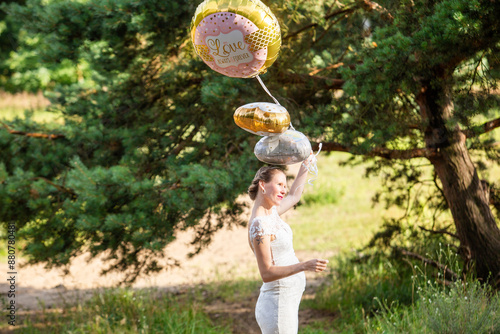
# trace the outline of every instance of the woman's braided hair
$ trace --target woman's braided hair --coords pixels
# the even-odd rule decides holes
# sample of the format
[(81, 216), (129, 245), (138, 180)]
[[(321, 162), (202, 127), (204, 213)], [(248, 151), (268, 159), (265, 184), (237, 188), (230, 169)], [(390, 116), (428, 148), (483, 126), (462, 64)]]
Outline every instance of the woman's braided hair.
[(262, 182), (266, 183), (270, 182), (274, 174), (278, 171), (282, 172), (284, 171), (280, 168), (275, 166), (264, 166), (259, 169), (256, 174), (251, 184), (248, 189), (248, 193), (251, 199), (251, 200), (255, 200), (256, 197), (259, 189), (259, 181), (264, 181)]

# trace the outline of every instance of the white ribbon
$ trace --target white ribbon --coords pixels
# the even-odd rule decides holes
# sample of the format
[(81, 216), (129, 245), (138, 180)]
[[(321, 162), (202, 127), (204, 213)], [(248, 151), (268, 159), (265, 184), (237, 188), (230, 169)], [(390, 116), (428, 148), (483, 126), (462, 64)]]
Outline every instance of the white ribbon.
[(318, 152), (315, 154), (313, 156), (309, 162), (308, 166), (304, 163), (301, 164), (308, 170), (308, 172), (314, 175), (314, 177), (308, 180), (308, 184), (312, 186), (313, 186), (313, 181), (317, 179), (318, 177), (319, 170), (317, 166), (317, 156), (318, 156), (320, 152), (322, 147), (322, 143), (320, 143), (319, 146)]
[(277, 105), (281, 105), (280, 104), (271, 94), (261, 79), (259, 75), (256, 76), (256, 77), (259, 82), (260, 83), (262, 87), (267, 93), (274, 101)]

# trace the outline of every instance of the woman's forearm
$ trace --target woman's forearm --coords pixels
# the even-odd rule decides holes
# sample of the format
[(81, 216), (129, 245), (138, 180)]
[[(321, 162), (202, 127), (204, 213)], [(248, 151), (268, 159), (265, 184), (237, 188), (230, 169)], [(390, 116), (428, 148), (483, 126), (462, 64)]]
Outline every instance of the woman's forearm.
[(259, 269), (262, 278), (265, 283), (284, 278), (298, 273), (304, 271), (309, 271), (320, 272), (325, 270), (328, 264), (328, 260), (322, 259), (314, 259), (304, 262), (300, 262), (296, 264), (287, 266), (265, 266), (263, 262), (262, 265), (259, 265)]
[(302, 163), (294, 181), (290, 189), (289, 194), (288, 196), (292, 196), (296, 198), (297, 198), (297, 203), (300, 198), (304, 189), (304, 186), (306, 182), (307, 178), (308, 171)]
[(294, 275), (305, 270), (305, 263), (301, 262), (296, 264), (287, 266), (269, 266), (271, 267), (261, 269), (260, 272), (262, 278), (265, 283), (270, 282), (287, 277)]

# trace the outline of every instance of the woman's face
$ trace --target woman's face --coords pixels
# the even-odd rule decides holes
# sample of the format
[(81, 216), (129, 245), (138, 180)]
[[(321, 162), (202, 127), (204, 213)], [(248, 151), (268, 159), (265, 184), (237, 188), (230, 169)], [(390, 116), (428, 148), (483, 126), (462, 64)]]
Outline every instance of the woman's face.
[(273, 202), (273, 205), (279, 205), (281, 201), (286, 195), (286, 175), (282, 172), (279, 171), (274, 173), (271, 179), (268, 183), (264, 183), (263, 185), (265, 192), (264, 197), (267, 198)]

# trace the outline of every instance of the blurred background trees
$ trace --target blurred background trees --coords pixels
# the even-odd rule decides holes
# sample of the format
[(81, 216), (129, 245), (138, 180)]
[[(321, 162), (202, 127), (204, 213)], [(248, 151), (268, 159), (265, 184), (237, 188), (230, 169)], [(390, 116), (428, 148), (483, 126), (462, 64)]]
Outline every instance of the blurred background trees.
[[(164, 246), (174, 239), (176, 230), (196, 228), (198, 250), (210, 241), (211, 234), (224, 225), (238, 223), (242, 205), (235, 199), (244, 192), (260, 164), (252, 154), (256, 139), (235, 126), (231, 116), (237, 107), (250, 102), (269, 100), (255, 79), (227, 78), (209, 69), (194, 53), (187, 31), (197, 3), (190, 1), (48, 1), (4, 2), (0, 19), (0, 82), (3, 90), (44, 90), (51, 103), (50, 110), (61, 117), (61, 122), (37, 123), (29, 118), (5, 122), (0, 135), (0, 218), (3, 223), (16, 222), (20, 235), (27, 240), (24, 251), (32, 261), (62, 266), (82, 251), (108, 255), (110, 270), (128, 271), (129, 282), (141, 273), (157, 270)], [(499, 149), (493, 133), (500, 124), (498, 91), (499, 3), (488, 1), (323, 1), (302, 0), (267, 3), (281, 22), (283, 46), (279, 58), (262, 78), (275, 97), (290, 111), (295, 128), (309, 136), (313, 143), (323, 142), (323, 150), (349, 152), (353, 157), (351, 163), (365, 162), (370, 166), (366, 172), (385, 175), (385, 187), (374, 200), (403, 207), (406, 213), (401, 219), (388, 221), (384, 230), (373, 239), (372, 246), (395, 255), (418, 256), (439, 242), (453, 243), (464, 260), (464, 268), (474, 268), (479, 278), (498, 280), (500, 271), (500, 232), (498, 228), (498, 180), (487, 172), (499, 162)]]

